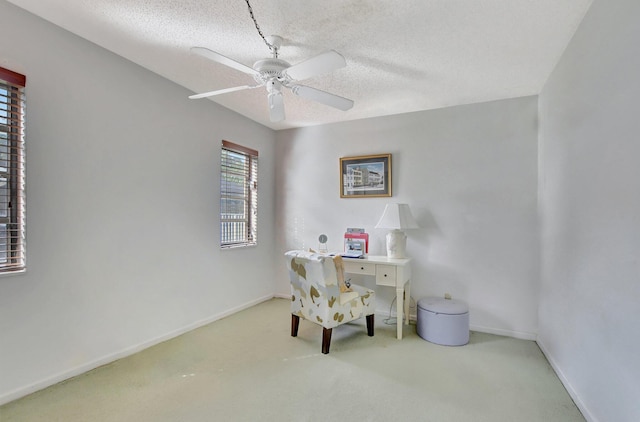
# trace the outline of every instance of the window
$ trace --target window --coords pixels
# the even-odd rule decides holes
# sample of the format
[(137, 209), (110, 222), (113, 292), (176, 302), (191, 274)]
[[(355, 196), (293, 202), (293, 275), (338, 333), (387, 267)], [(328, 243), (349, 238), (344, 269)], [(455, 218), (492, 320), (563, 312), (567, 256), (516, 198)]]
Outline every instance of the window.
[(24, 93), (26, 78), (22, 75), (0, 67), (0, 273), (18, 272), (25, 270), (25, 198), (24, 189), (25, 185), (24, 140), (24, 110), (25, 106)]
[(257, 181), (258, 151), (222, 140), (220, 202), (221, 240), (221, 247), (226, 248), (255, 245), (257, 241)]

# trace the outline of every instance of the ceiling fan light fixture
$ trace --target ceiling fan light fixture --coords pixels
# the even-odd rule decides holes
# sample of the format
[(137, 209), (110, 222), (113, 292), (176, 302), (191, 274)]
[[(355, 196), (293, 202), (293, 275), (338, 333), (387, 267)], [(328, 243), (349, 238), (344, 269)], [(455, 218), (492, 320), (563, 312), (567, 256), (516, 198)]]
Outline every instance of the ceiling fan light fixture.
[(276, 97), (280, 97), (283, 95), (279, 92), (272, 92), (268, 94), (268, 97), (269, 109), (274, 109), (276, 106), (277, 108), (278, 100), (280, 100)]
[(266, 88), (269, 93), (269, 95), (274, 94), (281, 94), (282, 85), (279, 81), (275, 79), (272, 79), (266, 82)]
[(281, 92), (277, 91), (273, 91), (268, 94), (268, 102), (270, 118), (270, 122), (278, 122), (284, 120), (285, 116), (283, 96)]

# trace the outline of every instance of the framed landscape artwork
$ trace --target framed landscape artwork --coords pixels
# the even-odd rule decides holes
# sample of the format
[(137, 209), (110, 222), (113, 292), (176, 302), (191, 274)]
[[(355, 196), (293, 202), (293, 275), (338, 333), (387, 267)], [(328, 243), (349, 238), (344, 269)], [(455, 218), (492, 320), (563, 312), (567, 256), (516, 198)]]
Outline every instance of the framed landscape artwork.
[(392, 189), (391, 154), (372, 155), (340, 158), (340, 198), (375, 197), (392, 197)]

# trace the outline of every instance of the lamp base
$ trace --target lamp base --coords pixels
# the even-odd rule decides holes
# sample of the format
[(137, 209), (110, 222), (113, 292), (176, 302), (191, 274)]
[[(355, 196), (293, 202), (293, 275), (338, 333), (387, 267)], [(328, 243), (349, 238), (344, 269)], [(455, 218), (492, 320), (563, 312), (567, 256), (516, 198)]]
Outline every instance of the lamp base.
[(386, 237), (387, 257), (397, 259), (406, 257), (406, 235), (401, 230), (395, 229), (387, 233)]

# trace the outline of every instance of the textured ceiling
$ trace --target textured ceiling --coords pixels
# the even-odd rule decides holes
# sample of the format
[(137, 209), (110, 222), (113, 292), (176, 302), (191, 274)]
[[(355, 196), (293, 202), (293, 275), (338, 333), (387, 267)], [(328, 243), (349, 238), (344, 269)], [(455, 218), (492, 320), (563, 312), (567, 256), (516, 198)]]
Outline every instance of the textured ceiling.
[[(282, 129), (438, 108), (456, 105), (538, 94), (593, 0), (275, 0), (274, 0), (252, 0), (252, 9), (264, 35), (280, 35), (285, 39), (279, 56), (293, 65), (332, 48), (346, 57), (347, 68), (306, 80), (304, 84), (355, 100), (355, 107), (344, 112), (294, 96), (285, 90), (286, 121), (270, 123), (265, 89), (244, 90), (211, 98), (218, 103), (268, 127)], [(12, 3), (175, 82), (196, 93), (254, 83), (250, 76), (190, 53), (191, 46), (206, 47), (249, 66), (259, 59), (270, 57), (270, 53), (251, 20), (245, 0), (7, 0)]]

